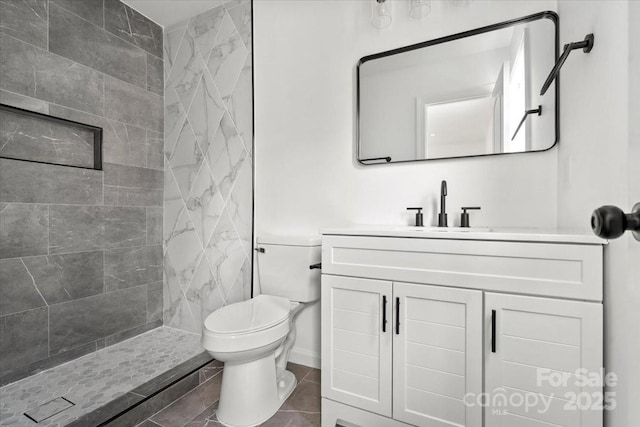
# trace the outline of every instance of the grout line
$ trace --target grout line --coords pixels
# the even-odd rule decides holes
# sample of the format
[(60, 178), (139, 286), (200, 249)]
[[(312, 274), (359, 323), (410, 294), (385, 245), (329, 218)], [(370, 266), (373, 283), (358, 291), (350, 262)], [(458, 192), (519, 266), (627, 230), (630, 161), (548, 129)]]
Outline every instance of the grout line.
[(308, 372), (305, 375), (300, 381), (300, 383), (303, 381), (310, 375), (314, 368), (310, 368)]
[(145, 207), (145, 240), (146, 246), (149, 246), (149, 236), (148, 219), (148, 214), (149, 216), (148, 208), (150, 207)]
[(106, 88), (107, 82), (106, 73), (101, 73), (103, 74), (102, 79), (103, 93), (102, 105), (103, 109), (102, 114), (103, 117), (107, 118), (106, 99)]
[(102, 277), (103, 283), (103, 289), (102, 294), (106, 294), (107, 293), (106, 286), (105, 274), (106, 260), (106, 250), (103, 250), (102, 253), (102, 261), (103, 273)]
[[(234, 288), (238, 286), (237, 284), (238, 278), (242, 275), (243, 269), (243, 268), (241, 268), (235, 277), (231, 282), (231, 285), (228, 292), (225, 292), (225, 294), (223, 294), (223, 299), (224, 305), (227, 305), (227, 298), (228, 296)], [(216, 282), (217, 286), (222, 287), (223, 290), (224, 288), (224, 284)], [(244, 260), (248, 262), (248, 259)], [(242, 296), (244, 296), (244, 293), (242, 293)], [(244, 267), (244, 261), (243, 263), (243, 267)]]
[(46, 23), (47, 27), (46, 31), (47, 39), (47, 52), (50, 52), (50, 27), (51, 29), (50, 20), (50, 13), (51, 3), (47, 1), (46, 5), (47, 7), (47, 14)]
[[(3, 258), (3, 260), (18, 259), (22, 258), (23, 259), (36, 258), (45, 257), (49, 257), (62, 256), (67, 255), (68, 253), (62, 253), (64, 254), (53, 254), (49, 255), (45, 254), (41, 255), (35, 255), (23, 256), (7, 258)], [(103, 251), (103, 249), (94, 249), (96, 250), (91, 250), (80, 252), (76, 252), (70, 253), (69, 254), (78, 254), (97, 252)], [(156, 245), (147, 245), (150, 246), (158, 246)]]
[[(99, 174), (101, 175), (101, 183), (102, 197), (102, 201), (101, 205), (105, 206), (105, 175), (104, 171), (105, 163), (102, 164), (102, 169), (103, 173)], [(104, 153), (101, 153), (101, 157), (102, 155)]]
[(47, 204), (47, 255), (51, 255), (50, 251), (51, 245), (50, 246), (51, 230), (51, 223), (50, 204)]
[[(43, 203), (17, 202), (2, 202), (7, 203), (14, 205), (37, 206), (63, 206), (81, 208), (112, 208), (116, 207), (123, 208), (131, 208), (140, 209), (149, 207), (152, 208), (161, 208), (161, 205), (112, 205), (90, 204), (85, 204)], [(123, 188), (141, 189), (155, 191), (161, 191), (161, 188), (153, 189), (146, 188), (142, 187), (125, 187), (106, 185), (106, 187)]]
[[(83, 300), (90, 298), (93, 298), (125, 291), (138, 288), (145, 287), (150, 284), (157, 283), (160, 281), (156, 281), (154, 282), (150, 282), (120, 289), (116, 289), (112, 291), (97, 294), (69, 300), (54, 304), (52, 306), (56, 306), (70, 303)], [(17, 313), (22, 313), (44, 307), (46, 306), (39, 307), (19, 312)], [(17, 314), (16, 312), (12, 314)]]
[[(149, 130), (145, 129), (145, 149), (144, 158), (145, 168), (150, 170), (149, 165)], [(163, 109), (164, 107), (164, 99), (163, 101)], [(164, 112), (163, 114), (163, 121), (164, 119)], [(163, 181), (163, 188), (164, 186), (164, 179)], [(163, 91), (164, 93), (164, 88)]]
[(148, 284), (144, 286), (146, 287), (145, 299), (145, 321), (146, 323), (150, 323), (149, 318), (149, 284)]
[(48, 306), (45, 305), (25, 310), (12, 313), (8, 314), (3, 314), (5, 315), (0, 316), (0, 319), (4, 319), (8, 317), (33, 311), (42, 309)]
[[(149, 61), (148, 57), (149, 55), (146, 51), (144, 56), (145, 62), (145, 88), (147, 91), (151, 91), (149, 89)], [(164, 89), (163, 87), (163, 91), (164, 93)]]
[(50, 319), (51, 315), (51, 311), (49, 307), (47, 307), (47, 348), (48, 350), (47, 357), (51, 357), (51, 325), (50, 327), (51, 322)]
[[(184, 28), (184, 31), (177, 46), (177, 49), (175, 53), (174, 58), (170, 58), (171, 60), (169, 61), (170, 65), (170, 67), (167, 71), (167, 80), (171, 81), (170, 77), (174, 67), (178, 52), (179, 52), (185, 37), (188, 30), (188, 21), (187, 19), (187, 23)], [(174, 31), (170, 31), (166, 33), (167, 35), (175, 31), (176, 31), (180, 30), (177, 27)], [(163, 54), (164, 52), (164, 45), (163, 47)], [(164, 35), (165, 34), (163, 30), (163, 37)], [(163, 62), (164, 60), (164, 54), (163, 56)], [(165, 81), (165, 85), (166, 87), (166, 83)], [(164, 67), (164, 62), (163, 65)]]

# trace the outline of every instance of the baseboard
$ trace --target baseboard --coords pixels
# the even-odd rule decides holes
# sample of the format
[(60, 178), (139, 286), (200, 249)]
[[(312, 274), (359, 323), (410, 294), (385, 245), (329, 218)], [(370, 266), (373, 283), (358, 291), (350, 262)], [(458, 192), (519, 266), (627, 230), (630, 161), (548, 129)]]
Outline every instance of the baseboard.
[(321, 365), (321, 359), (320, 354), (309, 351), (298, 349), (293, 348), (290, 353), (289, 360), (290, 362), (314, 368), (320, 369)]

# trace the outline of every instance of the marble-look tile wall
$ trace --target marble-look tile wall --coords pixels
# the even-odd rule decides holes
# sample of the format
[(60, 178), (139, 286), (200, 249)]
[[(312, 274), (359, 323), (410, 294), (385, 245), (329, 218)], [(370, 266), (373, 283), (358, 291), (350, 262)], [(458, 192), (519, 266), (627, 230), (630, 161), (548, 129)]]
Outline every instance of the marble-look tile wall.
[(248, 299), (250, 295), (252, 262), (253, 158), (252, 148), (253, 127), (251, 3), (246, 0), (230, 0), (208, 11), (165, 30), (164, 43), (165, 107), (164, 246), (164, 325), (199, 333), (207, 315), (223, 305)]
[[(162, 241), (164, 172), (163, 109), (164, 79), (162, 28), (117, 0), (0, 0), (0, 103), (103, 127), (103, 171), (0, 159), (0, 385), (104, 347), (162, 324), (162, 266), (163, 260)], [(45, 137), (59, 139), (55, 152), (68, 158), (74, 157), (74, 146), (58, 128), (28, 125), (29, 132), (46, 132)], [(22, 144), (19, 148), (32, 154), (37, 147)], [(20, 131), (24, 141), (33, 135)], [(14, 133), (2, 133), (3, 142)]]

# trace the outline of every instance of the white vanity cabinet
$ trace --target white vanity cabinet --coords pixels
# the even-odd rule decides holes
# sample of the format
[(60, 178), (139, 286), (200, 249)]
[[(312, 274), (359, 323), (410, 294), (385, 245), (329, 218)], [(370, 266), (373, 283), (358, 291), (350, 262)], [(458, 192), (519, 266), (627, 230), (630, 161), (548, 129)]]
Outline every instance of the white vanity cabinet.
[(462, 402), (467, 392), (478, 396), (482, 391), (482, 291), (402, 283), (393, 283), (394, 312), (393, 348), (393, 419), (418, 426), (458, 426), (481, 427), (482, 407), (468, 407)]
[[(602, 427), (602, 411), (584, 406), (584, 397), (588, 394), (595, 404), (602, 389), (598, 386), (578, 385), (574, 374), (581, 369), (599, 374), (602, 363), (602, 245), (594, 241), (521, 241), (512, 236), (504, 241), (475, 238), (455, 239), (336, 234), (323, 235), (322, 287), (322, 426), (398, 427), (402, 426), (443, 427), (447, 426), (488, 427), (547, 427), (551, 425), (574, 427)], [(566, 384), (557, 385), (558, 375), (567, 375)], [(537, 405), (519, 403), (520, 397)]]
[[(391, 314), (392, 283), (387, 281), (329, 276), (322, 278), (322, 319), (327, 324), (322, 327), (322, 362), (321, 381), (325, 397), (387, 417), (392, 415), (392, 335), (390, 318)], [(383, 320), (387, 321), (386, 326), (382, 326)]]
[[(505, 406), (486, 408), (486, 427), (546, 426), (591, 427), (602, 426), (602, 411), (597, 410), (597, 405), (602, 405), (601, 387), (588, 385), (572, 375), (565, 380), (560, 380), (562, 375), (575, 373), (582, 369), (589, 373), (599, 373), (603, 363), (602, 355), (603, 319), (602, 304), (596, 303), (490, 293), (485, 293), (485, 330), (489, 331), (485, 348), (485, 389), (488, 395), (503, 395)], [(537, 394), (527, 405), (520, 405), (518, 395), (524, 391)]]
[(322, 316), (324, 324), (322, 331), (322, 379), (323, 397), (381, 415), (419, 426), (480, 426), (481, 408), (466, 408), (462, 400), (466, 393), (482, 393), (482, 292), (477, 291), (325, 275), (322, 281)]

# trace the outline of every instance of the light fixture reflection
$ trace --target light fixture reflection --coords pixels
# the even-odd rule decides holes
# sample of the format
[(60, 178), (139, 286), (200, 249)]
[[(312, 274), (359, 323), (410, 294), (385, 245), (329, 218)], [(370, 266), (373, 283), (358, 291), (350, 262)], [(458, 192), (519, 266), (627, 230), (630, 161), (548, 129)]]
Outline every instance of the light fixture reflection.
[(410, 7), (410, 16), (415, 19), (420, 19), (428, 15), (431, 11), (431, 0), (411, 0)]
[(391, 12), (391, 0), (372, 0), (371, 18), (371, 22), (372, 26), (379, 29), (384, 28), (390, 25), (392, 21)]

